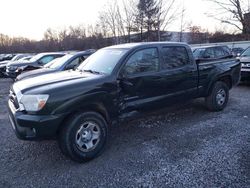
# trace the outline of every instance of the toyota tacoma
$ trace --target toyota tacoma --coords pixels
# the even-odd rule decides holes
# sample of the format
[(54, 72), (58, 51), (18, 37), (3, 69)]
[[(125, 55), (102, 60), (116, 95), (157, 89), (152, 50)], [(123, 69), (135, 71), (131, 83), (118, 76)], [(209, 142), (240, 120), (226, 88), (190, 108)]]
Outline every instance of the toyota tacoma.
[(74, 161), (83, 162), (91, 159), (97, 156), (102, 152), (108, 137), (108, 130), (110, 125), (134, 114), (140, 113), (151, 109), (164, 107), (183, 101), (204, 97), (207, 108), (212, 111), (220, 111), (224, 109), (228, 101), (230, 89), (239, 82), (241, 66), (239, 61), (235, 59), (230, 59), (208, 62), (199, 64), (194, 59), (191, 49), (187, 44), (178, 43), (154, 42), (152, 43), (135, 43), (118, 45), (104, 48), (99, 50), (82, 63), (76, 70), (70, 70), (23, 80), (14, 83), (10, 90), (8, 103), (10, 121), (18, 138), (25, 140), (36, 140), (56, 138), (63, 153)]

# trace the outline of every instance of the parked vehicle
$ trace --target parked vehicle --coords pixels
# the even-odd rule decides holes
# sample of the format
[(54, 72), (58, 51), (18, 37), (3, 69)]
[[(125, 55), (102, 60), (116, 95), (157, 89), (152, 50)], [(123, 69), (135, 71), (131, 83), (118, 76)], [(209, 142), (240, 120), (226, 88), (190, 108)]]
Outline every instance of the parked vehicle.
[(24, 57), (17, 61), (28, 61), (35, 55), (31, 55)]
[(74, 69), (80, 65), (85, 59), (93, 53), (96, 51), (94, 50), (86, 50), (88, 51), (76, 52), (70, 53), (60, 58), (55, 59), (41, 68), (41, 69), (34, 70), (26, 72), (23, 73), (18, 76), (17, 75), (16, 81), (22, 80), (24, 79), (31, 78), (42, 75), (46, 74), (55, 73), (55, 72), (67, 70)]
[(231, 49), (232, 53), (232, 54), (235, 58), (236, 56), (240, 56), (244, 50), (243, 48), (237, 47), (238, 48), (233, 48)]
[(32, 140), (53, 138), (57, 138), (61, 149), (64, 154), (74, 160), (80, 162), (92, 159), (102, 152), (108, 136), (108, 125), (135, 114), (156, 108), (164, 107), (180, 102), (200, 97), (205, 97), (208, 109), (212, 111), (218, 111), (222, 110), (226, 107), (229, 96), (229, 90), (240, 81), (240, 62), (235, 59), (229, 59), (197, 64), (188, 45), (180, 43), (156, 43), (138, 43), (118, 45), (105, 48), (99, 50), (88, 58), (79, 66), (77, 70), (64, 71), (48, 75), (44, 75), (29, 79), (22, 80), (15, 83), (11, 89), (8, 104), (10, 121), (18, 138), (26, 140)]
[(3, 61), (10, 60), (16, 55), (14, 54), (1, 54), (0, 59), (0, 61)]
[(240, 60), (241, 64), (241, 80), (244, 81), (250, 81), (250, 47), (249, 47), (237, 58)]
[(4, 77), (6, 74), (6, 67), (8, 63), (12, 63), (13, 62), (17, 63), (19, 61), (24, 59), (22, 58), (31, 57), (31, 55), (29, 54), (16, 54), (11, 60), (7, 60), (3, 61), (0, 62), (0, 77)]
[(28, 61), (16, 62), (8, 63), (6, 69), (6, 75), (11, 78), (16, 78), (21, 72), (26, 71), (33, 70), (41, 67), (53, 60), (53, 59), (64, 56), (65, 54), (66, 53), (52, 52), (50, 53), (41, 53), (36, 55), (29, 60)]
[(202, 47), (198, 47), (191, 49), (193, 50), (193, 54), (195, 58), (196, 59), (197, 59), (201, 62), (216, 61), (214, 60), (225, 59), (232, 58), (233, 56), (231, 50), (226, 46), (206, 46)]

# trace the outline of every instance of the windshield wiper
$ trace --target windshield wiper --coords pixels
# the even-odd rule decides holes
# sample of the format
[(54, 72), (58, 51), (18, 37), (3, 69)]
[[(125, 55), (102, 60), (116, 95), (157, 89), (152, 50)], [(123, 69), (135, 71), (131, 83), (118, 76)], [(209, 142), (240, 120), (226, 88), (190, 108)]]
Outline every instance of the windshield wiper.
[(83, 72), (89, 72), (95, 74), (104, 74), (101, 72), (92, 70), (88, 69), (89, 70), (80, 70)]

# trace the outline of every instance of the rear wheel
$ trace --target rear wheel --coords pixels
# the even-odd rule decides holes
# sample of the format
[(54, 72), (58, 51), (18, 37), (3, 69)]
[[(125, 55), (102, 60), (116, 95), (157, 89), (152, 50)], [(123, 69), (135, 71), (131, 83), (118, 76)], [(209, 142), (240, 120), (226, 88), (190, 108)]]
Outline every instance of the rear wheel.
[(99, 155), (102, 151), (105, 145), (107, 138), (107, 124), (104, 118), (99, 114), (95, 112), (87, 112), (83, 113), (79, 113), (74, 116), (67, 121), (60, 132), (59, 139), (59, 144), (62, 151), (65, 155), (70, 157), (73, 160), (79, 162), (84, 162), (94, 158)]
[(224, 109), (227, 104), (229, 96), (229, 89), (225, 82), (218, 81), (214, 84), (209, 96), (207, 97), (206, 98), (206, 105), (209, 110), (214, 111), (220, 111)]

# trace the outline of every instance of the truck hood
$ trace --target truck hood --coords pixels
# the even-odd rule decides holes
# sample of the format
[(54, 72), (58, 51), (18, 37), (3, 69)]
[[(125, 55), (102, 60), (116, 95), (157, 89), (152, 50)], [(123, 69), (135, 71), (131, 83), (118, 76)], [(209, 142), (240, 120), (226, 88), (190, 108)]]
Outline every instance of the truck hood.
[(30, 78), (37, 77), (35, 76), (40, 76), (46, 74), (57, 72), (57, 70), (56, 69), (42, 68), (41, 69), (31, 70), (33, 71), (28, 71), (23, 73), (18, 76), (17, 77), (16, 79), (17, 81)]
[(52, 74), (47, 74), (39, 76), (18, 81), (14, 83), (13, 88), (15, 92), (20, 92), (23, 94), (32, 90), (35, 90), (41, 93), (42, 92), (60, 87), (63, 87), (67, 85), (73, 85), (84, 81), (96, 79), (104, 76), (85, 72), (74, 71), (70, 70), (71, 71), (65, 71), (59, 72)]
[(0, 65), (5, 65), (10, 62), (12, 61), (2, 61), (1, 63), (0, 61)]
[(33, 63), (35, 62), (27, 61), (12, 61), (14, 62), (9, 62), (7, 66), (16, 66), (20, 67), (28, 65)]

